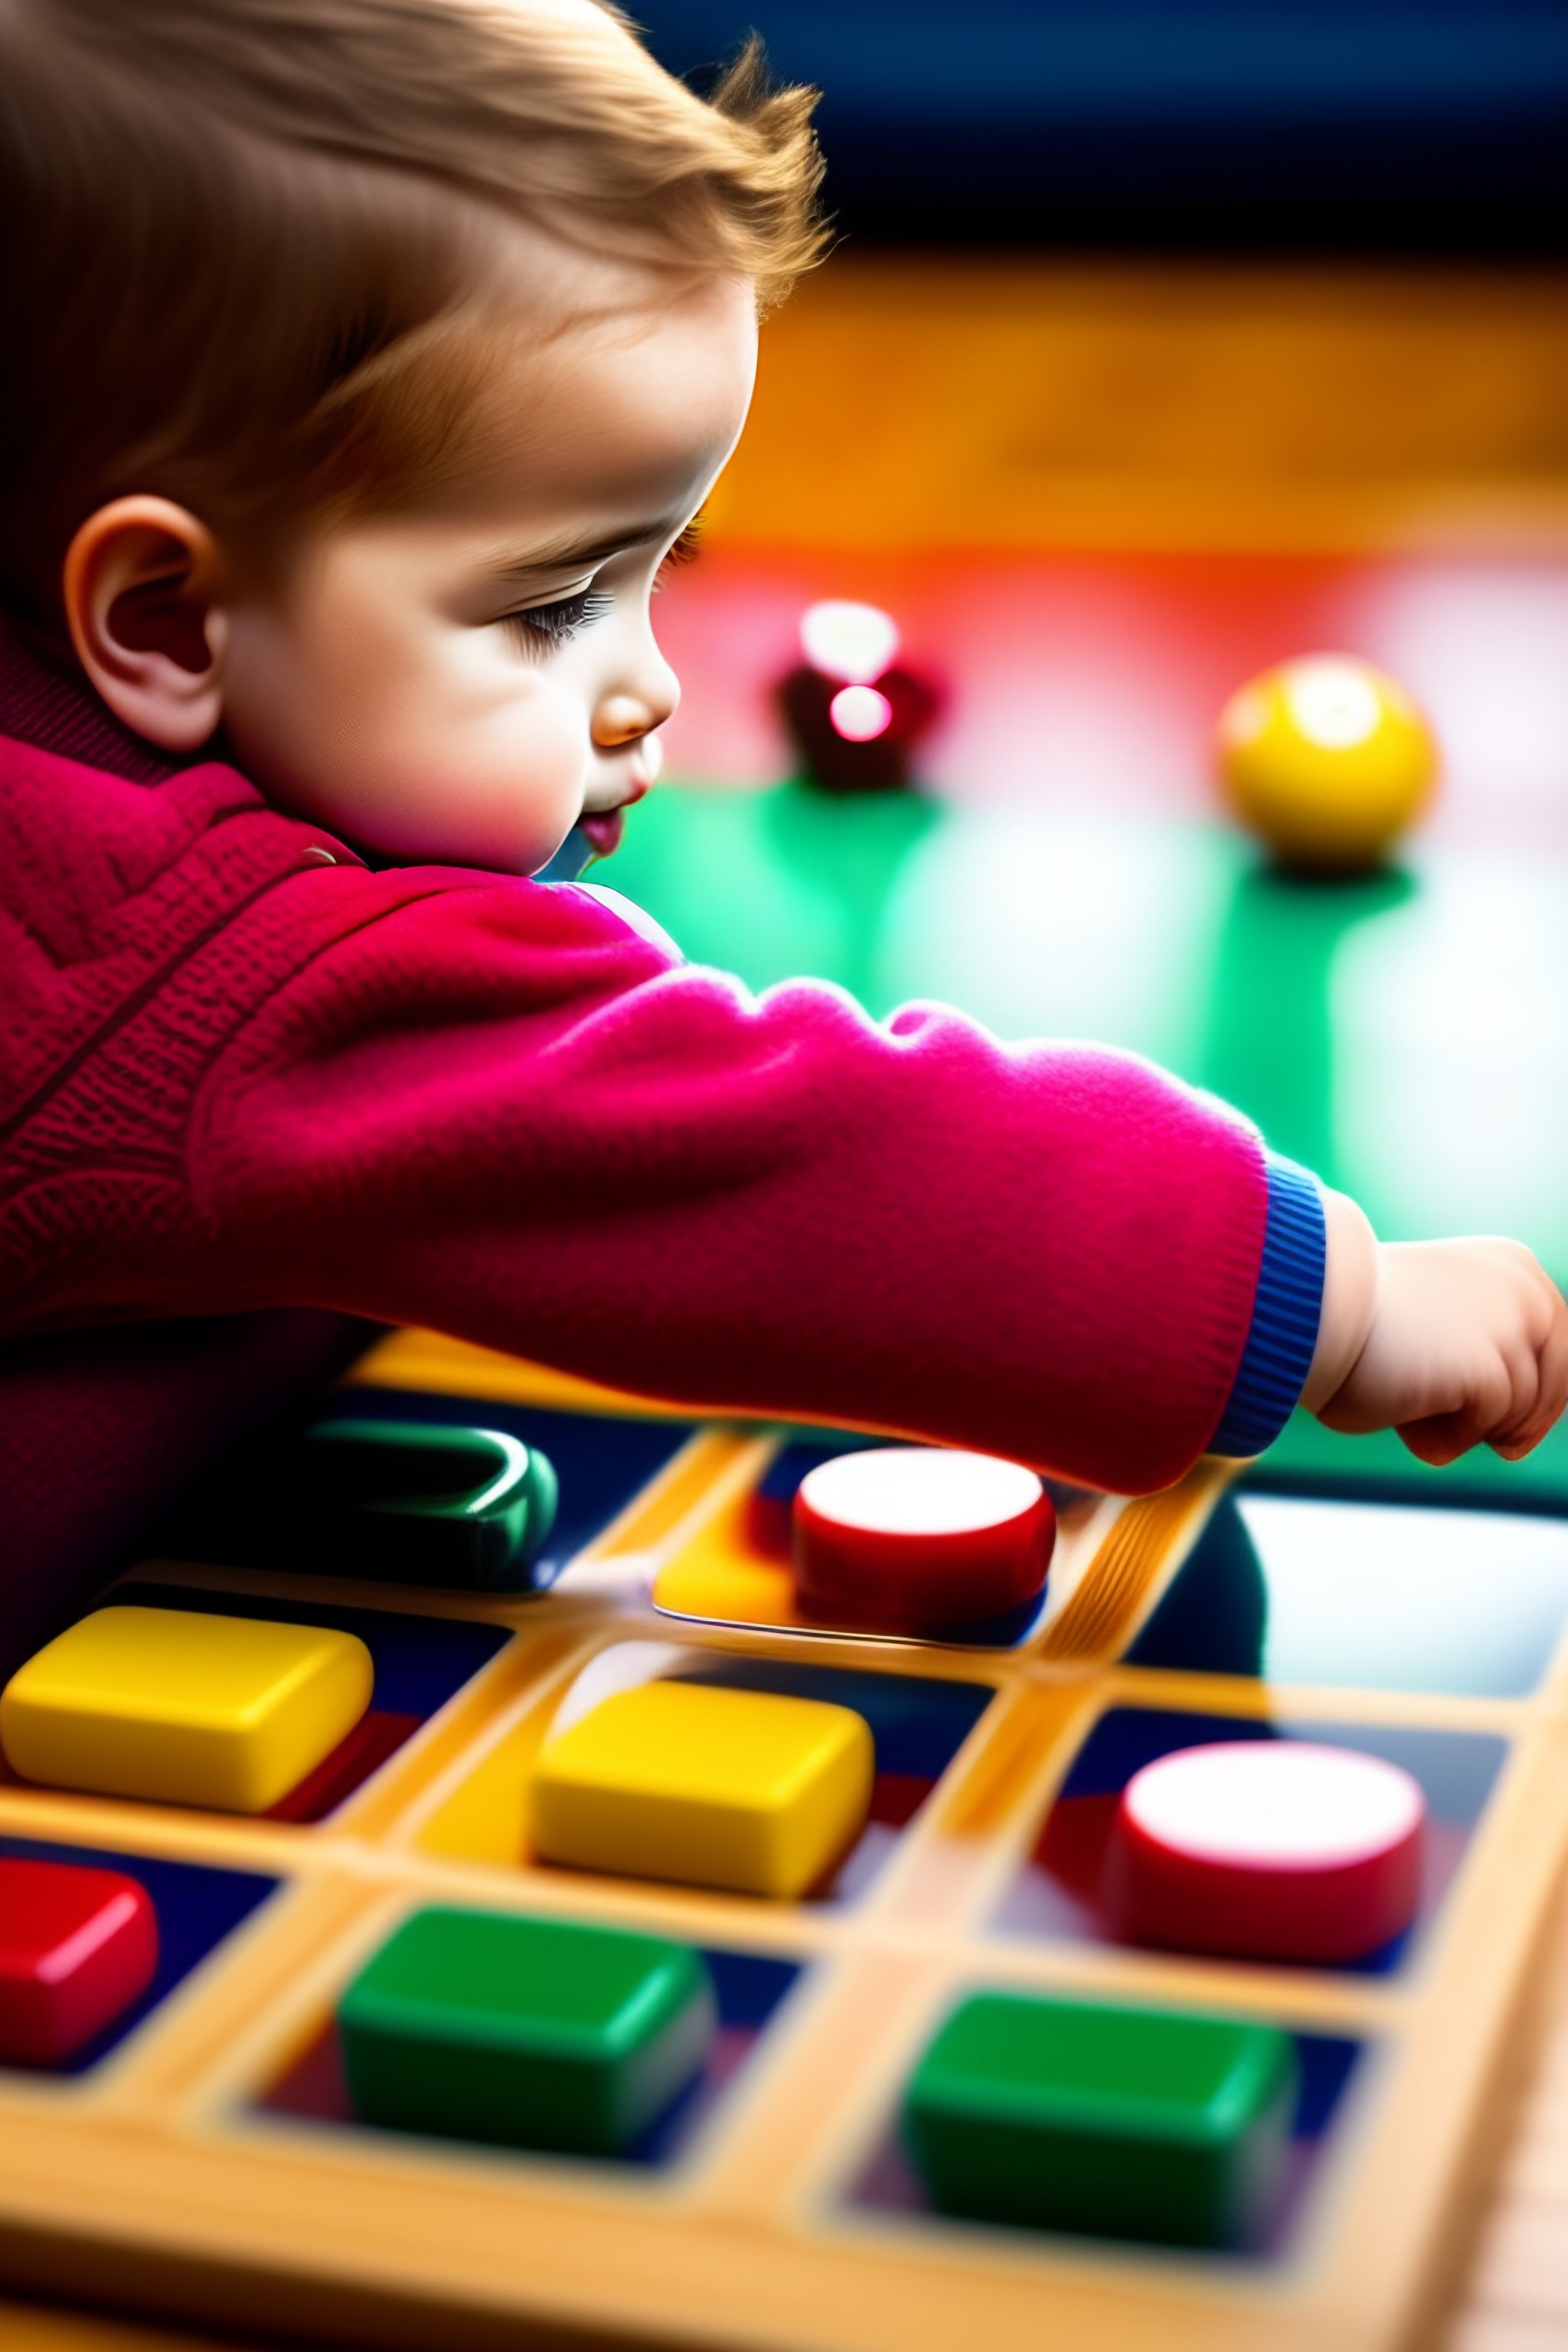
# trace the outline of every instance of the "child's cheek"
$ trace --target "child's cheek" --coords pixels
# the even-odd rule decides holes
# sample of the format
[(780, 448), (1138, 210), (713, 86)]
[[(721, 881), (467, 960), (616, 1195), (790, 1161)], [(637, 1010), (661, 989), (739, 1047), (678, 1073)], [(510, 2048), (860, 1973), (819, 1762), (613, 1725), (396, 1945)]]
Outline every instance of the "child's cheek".
[(273, 797), (363, 848), (401, 861), (446, 863), (527, 875), (546, 862), (579, 814), (592, 753), (584, 703), (542, 668), (530, 668), (480, 631), (447, 638), (439, 633), (381, 630), (363, 609), (353, 630), (330, 625), (339, 615), (317, 610), (313, 625), (278, 630), (258, 615), (242, 631), (227, 717), (239, 761)]
[(586, 713), (580, 701), (537, 676), (489, 708), (469, 708), (439, 743), (430, 743), (427, 773), (440, 772), (437, 789), (427, 793), (416, 780), (412, 796), (416, 821), (437, 820), (447, 846), (436, 853), (450, 860), (514, 873), (530, 874), (546, 863), (581, 812), (591, 757)]
[(543, 667), (531, 668), (489, 631), (431, 638), (377, 676), (373, 686), (352, 696), (353, 722), (334, 763), (335, 773), (362, 808), (359, 838), (392, 856), (527, 875), (545, 864), (580, 813), (591, 757), (587, 714), (581, 698)]

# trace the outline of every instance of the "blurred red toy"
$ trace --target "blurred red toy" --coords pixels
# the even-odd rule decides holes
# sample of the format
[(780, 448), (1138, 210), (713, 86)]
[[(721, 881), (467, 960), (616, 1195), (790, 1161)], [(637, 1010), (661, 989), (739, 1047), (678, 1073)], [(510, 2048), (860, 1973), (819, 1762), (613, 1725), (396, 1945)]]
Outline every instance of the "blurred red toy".
[(830, 793), (855, 793), (901, 788), (909, 782), (911, 755), (937, 718), (944, 698), (940, 685), (929, 673), (898, 663), (899, 630), (889, 615), (868, 604), (830, 599), (808, 607), (800, 625), (804, 661), (785, 676), (777, 688), (778, 706), (806, 778)]

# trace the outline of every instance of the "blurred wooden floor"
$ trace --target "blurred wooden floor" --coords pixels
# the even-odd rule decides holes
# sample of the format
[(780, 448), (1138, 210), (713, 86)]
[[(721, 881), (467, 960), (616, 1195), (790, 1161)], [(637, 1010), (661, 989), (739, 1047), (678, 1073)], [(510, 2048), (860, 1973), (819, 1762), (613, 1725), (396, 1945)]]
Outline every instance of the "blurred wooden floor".
[[(1553, 547), (1568, 544), (1568, 277), (1539, 272), (1078, 265), (968, 258), (881, 260), (846, 250), (765, 328), (757, 402), (743, 446), (710, 507), (714, 539), (814, 548), (1182, 548)], [(1548, 1967), (1548, 2022), (1456, 2304), (1434, 2352), (1568, 2352), (1568, 1899)], [(0, 2300), (3, 2352), (234, 2352), (231, 2340)]]
[(1562, 542), (1568, 530), (1568, 277), (1541, 272), (1243, 266), (1170, 267), (963, 257), (881, 259), (845, 249), (764, 326), (757, 397), (745, 438), (710, 508), (713, 533), (753, 542), (822, 547), (1271, 547), (1352, 549), (1393, 543)]

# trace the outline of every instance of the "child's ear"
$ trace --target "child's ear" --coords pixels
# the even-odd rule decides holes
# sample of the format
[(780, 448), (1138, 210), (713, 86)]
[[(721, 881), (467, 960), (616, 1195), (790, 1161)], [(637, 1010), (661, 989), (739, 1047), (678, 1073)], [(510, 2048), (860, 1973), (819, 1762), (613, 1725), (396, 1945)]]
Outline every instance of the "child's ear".
[(79, 528), (65, 559), (63, 586), (66, 613), (78, 655), (95, 689), (126, 727), (162, 748), (181, 752), (198, 749), (215, 732), (221, 716), (227, 621), (216, 600), (220, 567), (216, 543), (205, 525), (182, 507), (159, 497), (138, 495), (119, 499), (97, 510)]

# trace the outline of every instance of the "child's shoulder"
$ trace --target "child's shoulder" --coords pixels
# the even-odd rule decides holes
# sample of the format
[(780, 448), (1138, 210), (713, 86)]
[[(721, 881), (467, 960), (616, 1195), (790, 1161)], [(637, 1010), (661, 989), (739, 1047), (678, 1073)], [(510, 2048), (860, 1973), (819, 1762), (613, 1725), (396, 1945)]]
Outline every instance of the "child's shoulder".
[(580, 881), (568, 887), (592, 899), (597, 906), (605, 909), (628, 929), (651, 945), (662, 950), (677, 962), (683, 961), (679, 948), (656, 919), (612, 887), (595, 882)]
[(440, 867), (370, 871), (353, 851), (314, 824), (276, 809), (237, 769), (212, 758), (183, 766), (158, 757), (58, 680), (8, 694), (0, 675), (0, 992), (11, 1011), (0, 1045), (0, 1120), (14, 1130), (32, 1123), (64, 1089), (73, 1097), (123, 1062), (127, 1080), (152, 1060), (166, 1077), (180, 1065), (190, 1088), (217, 1055), (293, 982), (304, 986), (312, 1026), (353, 1015), (352, 1000), (403, 992), (434, 1008), (456, 965), (484, 993), (483, 968), (515, 992), (521, 956), (545, 995), (561, 987), (576, 949), (601, 981), (606, 968), (630, 981), (680, 959), (662, 929), (617, 892), (593, 883), (537, 887), (515, 879)]

